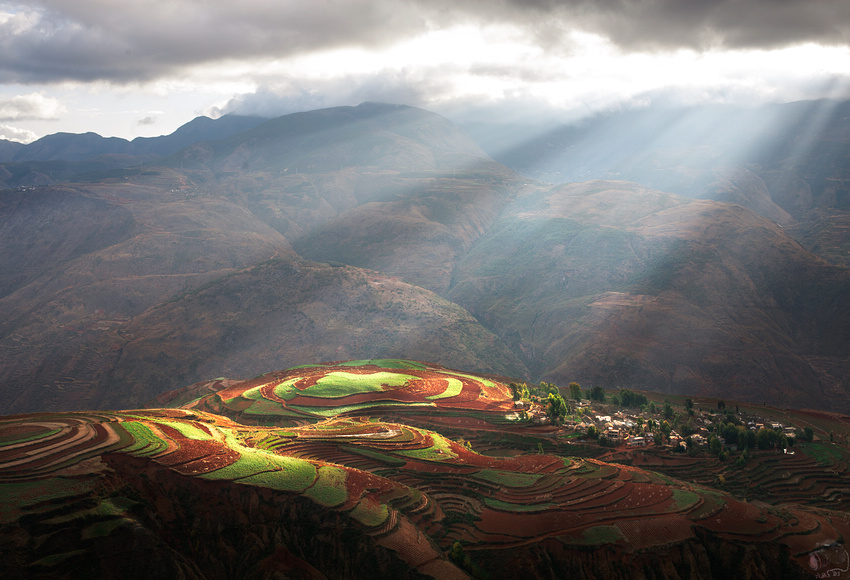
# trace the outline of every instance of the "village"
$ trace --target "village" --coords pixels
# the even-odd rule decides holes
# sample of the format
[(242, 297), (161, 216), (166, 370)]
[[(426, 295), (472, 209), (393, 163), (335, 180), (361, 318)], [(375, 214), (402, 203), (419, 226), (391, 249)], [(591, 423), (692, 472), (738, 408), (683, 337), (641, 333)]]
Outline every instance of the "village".
[(736, 406), (728, 409), (723, 400), (710, 407), (703, 403), (695, 405), (692, 399), (686, 398), (681, 405), (673, 405), (668, 398), (658, 402), (650, 400), (644, 394), (621, 388), (617, 394), (607, 395), (597, 386), (589, 392), (581, 390), (576, 383), (571, 383), (568, 392), (545, 382), (539, 387), (529, 389), (526, 385), (511, 386), (517, 419), (526, 421), (529, 425), (554, 427), (573, 441), (611, 447), (637, 448), (648, 447), (692, 454), (707, 452), (725, 459), (733, 453), (750, 449), (774, 449), (780, 452), (793, 454), (797, 441), (811, 441), (815, 437), (810, 426), (802, 428), (741, 410)]

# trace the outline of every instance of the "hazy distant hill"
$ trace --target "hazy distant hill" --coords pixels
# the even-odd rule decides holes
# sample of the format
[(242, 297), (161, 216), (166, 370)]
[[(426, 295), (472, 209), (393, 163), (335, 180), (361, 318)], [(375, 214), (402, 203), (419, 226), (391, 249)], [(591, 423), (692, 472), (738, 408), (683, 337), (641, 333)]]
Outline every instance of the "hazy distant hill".
[(137, 138), (131, 141), (114, 137), (106, 138), (91, 132), (83, 134), (59, 133), (48, 135), (26, 145), (0, 139), (0, 186), (8, 188), (42, 186), (62, 181), (83, 174), (106, 171), (129, 167), (141, 167), (199, 141), (222, 139), (255, 126), (266, 120), (259, 117), (226, 115), (214, 120), (207, 117), (199, 117), (182, 126), (171, 134), (149, 138)]
[(850, 102), (819, 100), (751, 107), (717, 106), (670, 109), (654, 108), (614, 112), (597, 116), (573, 125), (530, 127), (480, 123), (467, 128), (496, 160), (523, 174), (557, 184), (595, 179), (627, 180), (688, 197), (712, 199), (740, 204), (786, 227), (796, 224), (791, 233), (807, 248), (833, 262), (850, 266), (850, 216)]
[(139, 137), (129, 141), (125, 139), (113, 137), (106, 138), (91, 132), (83, 134), (59, 133), (48, 135), (28, 144), (21, 144), (0, 139), (0, 162), (62, 161), (80, 161), (103, 155), (118, 154), (133, 155), (156, 154), (161, 156), (168, 155), (195, 142), (208, 140), (221, 139), (255, 126), (266, 120), (260, 117), (226, 115), (214, 120), (207, 117), (198, 117), (182, 126), (170, 134), (157, 137)]
[(850, 341), (850, 272), (816, 259), (774, 224), (741, 207), (709, 201), (690, 200), (623, 182), (598, 181), (559, 187), (517, 201), (465, 257), (456, 270), (450, 298), (463, 305), (518, 350), (531, 370), (560, 384), (573, 380), (604, 385), (650, 385), (663, 391), (764, 400), (795, 406), (843, 404), (843, 381), (829, 376), (826, 366), (850, 371), (845, 350)]
[[(193, 381), (224, 375), (238, 378), (308, 359), (405, 357), (532, 380), (546, 379), (731, 397), (763, 402), (846, 409), (850, 345), (850, 276), (805, 250), (776, 223), (797, 219), (793, 203), (778, 203), (779, 184), (746, 167), (723, 175), (723, 199), (747, 204), (768, 217), (726, 202), (693, 199), (627, 182), (598, 181), (554, 187), (532, 182), (495, 162), (445, 118), (416, 108), (368, 103), (296, 114), (265, 121), (231, 119), (227, 137), (212, 129), (223, 121), (196, 120), (175, 133), (170, 146), (214, 133), (216, 139), (195, 141), (156, 163), (125, 166), (120, 160), (4, 165), (19, 178), (50, 180), (48, 166), (74, 181), (0, 194), (0, 309), (0, 407), (8, 411), (126, 406)], [(840, 254), (848, 240), (834, 206), (822, 207), (832, 227), (794, 231), (818, 242), (820, 254)]]

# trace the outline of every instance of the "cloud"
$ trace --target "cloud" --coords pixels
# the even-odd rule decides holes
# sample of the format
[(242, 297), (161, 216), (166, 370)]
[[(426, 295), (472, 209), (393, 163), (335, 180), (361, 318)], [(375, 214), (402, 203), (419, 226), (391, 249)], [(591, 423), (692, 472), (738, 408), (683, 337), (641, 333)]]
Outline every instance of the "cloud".
[(808, 0), (804, 2), (793, 0), (509, 0), (504, 4), (498, 3), (501, 17), (510, 15), (530, 29), (536, 29), (541, 41), (557, 35), (557, 31), (573, 26), (585, 31), (600, 34), (623, 48), (645, 50), (688, 48), (698, 50), (713, 48), (742, 48), (771, 49), (806, 43), (827, 44), (847, 44), (850, 39), (850, 3), (831, 0)]
[(143, 126), (153, 125), (157, 123), (157, 118), (152, 116), (147, 116), (137, 121), (137, 124)]
[(57, 119), (65, 110), (64, 106), (56, 99), (47, 97), (39, 93), (32, 93), (24, 95), (19, 95), (6, 99), (0, 100), (0, 120), (6, 121), (13, 120), (46, 120)]
[(0, 140), (5, 140), (23, 143), (26, 144), (36, 140), (38, 137), (34, 132), (24, 129), (22, 129), (6, 125), (0, 124)]
[(383, 49), (408, 38), (457, 25), (509, 25), (520, 30), (527, 42), (548, 51), (574, 51), (571, 35), (576, 29), (598, 34), (627, 50), (659, 50), (725, 48), (773, 48), (803, 43), (846, 44), (850, 37), (850, 3), (829, 0), (546, 0), (330, 0), (321, 3), (298, 0), (257, 0), (235, 3), (225, 0), (198, 1), (148, 0), (13, 0), (0, 5), (0, 72), (7, 82), (25, 83), (104, 80), (115, 83), (147, 82), (200, 64), (244, 62), (259, 65), (313, 52), (344, 48)]
[(350, 46), (380, 47), (427, 27), (425, 10), (414, 2), (376, 2), (368, 0), (351, 0), (332, 2), (304, 2), (300, 0), (261, 0), (237, 3), (222, 0), (207, 2), (174, 2), (170, 0), (124, 0), (119, 4), (106, 0), (33, 0), (11, 3), (12, 11), (0, 16), (0, 71), (4, 71), (9, 81), (30, 83), (69, 80), (85, 81), (104, 80), (119, 83), (151, 80), (192, 65), (230, 60), (279, 59), (311, 51)]
[(439, 103), (441, 96), (448, 96), (453, 90), (448, 70), (436, 69), (399, 70), (386, 70), (373, 73), (322, 79), (304, 79), (298, 78), (278, 79), (259, 88), (254, 92), (235, 96), (222, 107), (209, 112), (212, 116), (230, 113), (271, 117), (297, 112), (336, 106), (356, 105), (366, 101), (374, 101), (432, 108)]

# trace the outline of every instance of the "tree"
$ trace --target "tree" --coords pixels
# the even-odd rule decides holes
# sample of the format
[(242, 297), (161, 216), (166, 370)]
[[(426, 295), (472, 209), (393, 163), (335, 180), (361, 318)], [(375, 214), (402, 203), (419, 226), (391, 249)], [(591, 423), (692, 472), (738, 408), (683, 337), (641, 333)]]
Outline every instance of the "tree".
[(521, 396), (521, 390), (519, 386), (515, 383), (511, 382), (509, 386), (513, 400), (516, 401), (520, 400)]
[(623, 406), (630, 407), (640, 407), (648, 403), (646, 396), (642, 394), (633, 392), (628, 389), (622, 389), (620, 392), (620, 399)]
[(538, 388), (539, 392), (544, 396), (550, 394), (550, 393), (555, 394), (559, 394), (559, 390), (557, 386), (553, 383), (549, 383), (541, 381)]
[(605, 403), (605, 391), (603, 387), (597, 385), (591, 388), (589, 395), (590, 399), (601, 403)]
[(719, 400), (717, 404), (718, 410), (725, 410), (726, 406), (725, 402), (723, 400)]
[(813, 430), (810, 426), (805, 426), (803, 432), (804, 430), (804, 439), (809, 442), (813, 441), (814, 433), (813, 435)]
[(756, 435), (757, 445), (760, 450), (768, 449), (776, 446), (779, 442), (779, 435), (776, 431), (772, 429), (760, 428)]
[(455, 541), (453, 544), (449, 554), (449, 559), (457, 565), (462, 566), (463, 564), (465, 553), (462, 545), (459, 541)]
[(557, 425), (567, 415), (567, 407), (563, 397), (559, 394), (549, 393), (547, 400), (547, 414), (549, 417), (552, 424)]
[(757, 445), (757, 433), (753, 430), (747, 430), (747, 441), (746, 445), (748, 449), (755, 449)]
[(671, 405), (667, 402), (665, 402), (664, 405), (662, 413), (665, 419), (671, 419), (673, 416), (673, 410)]
[(722, 448), (722, 446), (719, 438), (715, 436), (710, 436), (708, 443), (710, 452), (714, 455), (719, 455)]
[(749, 450), (745, 448), (738, 458), (735, 463), (736, 467), (743, 468), (747, 463), (749, 459)]
[(570, 393), (570, 398), (577, 401), (581, 400), (582, 396), (582, 392), (579, 383), (575, 382), (570, 382), (568, 386)]

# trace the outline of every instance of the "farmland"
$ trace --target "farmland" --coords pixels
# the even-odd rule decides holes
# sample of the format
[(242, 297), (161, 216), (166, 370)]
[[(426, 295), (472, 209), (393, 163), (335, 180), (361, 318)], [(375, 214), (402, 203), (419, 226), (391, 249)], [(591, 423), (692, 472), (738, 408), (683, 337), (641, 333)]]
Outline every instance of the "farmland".
[[(448, 557), (457, 542), (478, 571), (493, 578), (512, 577), (531, 554), (544, 550), (563, 569), (586, 575), (615, 573), (606, 567), (620, 561), (616, 577), (626, 578), (638, 567), (663, 567), (661, 557), (687, 563), (699, 578), (747, 568), (758, 574), (845, 574), (843, 539), (850, 536), (850, 514), (818, 501), (838, 492), (836, 481), (846, 469), (846, 449), (825, 441), (803, 448), (788, 461), (774, 454), (756, 454), (741, 473), (783, 501), (748, 501), (738, 493), (734, 476), (720, 460), (652, 451), (610, 450), (608, 461), (543, 450), (543, 442), (555, 451), (571, 447), (561, 428), (504, 419), (515, 410), (509, 387), (495, 378), (476, 376), (418, 362), (357, 361), (353, 363), (302, 366), (239, 383), (220, 383), (221, 388), (194, 398), (189, 391), (173, 394), (178, 407), (108, 412), (31, 414), (0, 418), (0, 521), (3, 545), (15, 548), (14, 574), (51, 577), (96, 575), (112, 564), (110, 550), (142, 531), (181, 556), (172, 560), (184, 573), (202, 564), (205, 542), (221, 542), (230, 525), (243, 531), (232, 541), (258, 556), (250, 563), (220, 552), (214, 561), (230, 573), (252, 576), (285, 560), (292, 569), (340, 571), (362, 545), (379, 546), (381, 559), (361, 566), (391, 566), (428, 576), (464, 578), (470, 572)], [(484, 439), (472, 437), (479, 427), (502, 438), (500, 445), (485, 449)], [(453, 425), (443, 433), (422, 425), (443, 419)], [(726, 472), (727, 487), (708, 487)], [(466, 430), (467, 440), (448, 435)], [(249, 412), (260, 402), (264, 413)], [(604, 555), (604, 565), (589, 554)], [(819, 474), (833, 469), (833, 479)]]

